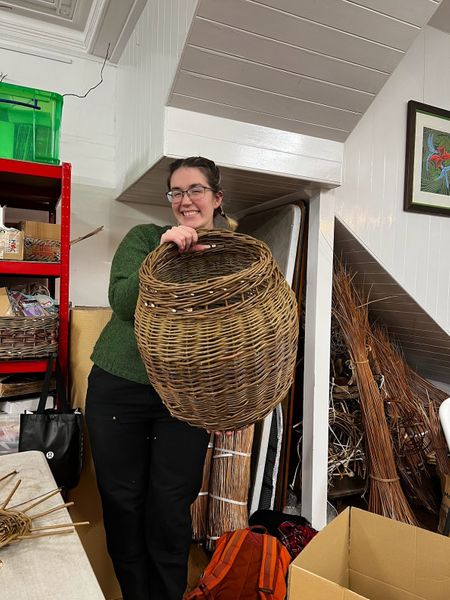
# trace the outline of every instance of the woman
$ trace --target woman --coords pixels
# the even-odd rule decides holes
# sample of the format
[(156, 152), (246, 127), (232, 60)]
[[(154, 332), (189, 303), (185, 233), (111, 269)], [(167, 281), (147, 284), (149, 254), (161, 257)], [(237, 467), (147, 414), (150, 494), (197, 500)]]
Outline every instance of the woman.
[[(109, 300), (114, 313), (95, 346), (92, 358), (94, 365), (90, 374), (86, 404), (86, 418), (103, 510), (108, 549), (122, 590), (123, 600), (181, 600), (186, 585), (188, 556), (191, 539), (190, 505), (195, 500), (201, 485), (203, 464), (209, 437), (208, 432), (172, 418), (150, 383), (138, 351), (134, 331), (134, 313), (138, 295), (139, 269), (146, 256), (160, 243), (171, 242), (177, 245), (180, 252), (200, 251), (206, 247), (198, 244), (197, 229), (213, 228), (215, 216), (219, 214), (228, 220), (223, 211), (219, 170), (213, 162), (200, 156), (173, 161), (169, 168), (167, 196), (177, 223), (175, 227), (159, 227), (151, 224), (135, 226), (123, 239), (112, 262), (109, 292)], [(234, 229), (235, 223), (229, 219), (229, 225)]]

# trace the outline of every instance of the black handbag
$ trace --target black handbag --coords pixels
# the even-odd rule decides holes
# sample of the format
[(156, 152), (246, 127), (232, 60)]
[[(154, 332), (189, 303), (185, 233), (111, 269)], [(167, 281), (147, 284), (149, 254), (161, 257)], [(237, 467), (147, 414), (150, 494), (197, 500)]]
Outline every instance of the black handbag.
[[(83, 416), (79, 409), (71, 409), (67, 400), (66, 391), (57, 355), (53, 354), (49, 359), (41, 393), (38, 408), (35, 412), (20, 414), (19, 452), (34, 450), (42, 451), (45, 455), (50, 468), (58, 486), (65, 489), (72, 489), (78, 484), (82, 466), (83, 436)], [(58, 403), (56, 409), (45, 409), (48, 396), (53, 364), (55, 362), (56, 391)]]

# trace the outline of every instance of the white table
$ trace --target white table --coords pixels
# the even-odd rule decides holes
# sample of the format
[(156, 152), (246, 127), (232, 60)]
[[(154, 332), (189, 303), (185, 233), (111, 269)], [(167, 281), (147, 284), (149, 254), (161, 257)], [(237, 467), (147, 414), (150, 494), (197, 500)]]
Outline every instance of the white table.
[[(21, 540), (0, 549), (0, 597), (7, 600), (104, 600), (104, 596), (96, 579), (79, 538), (76, 532), (63, 535), (49, 536), (31, 540)], [(8, 507), (12, 507), (17, 504), (57, 488), (43, 453), (33, 451), (0, 456), (0, 479), (9, 472), (17, 470), (18, 474), (0, 482), (0, 504), (4, 501), (14, 486), (18, 479), (22, 480)], [(59, 523), (70, 523), (71, 519), (66, 507), (39, 519), (33, 523), (37, 527)], [(29, 515), (36, 514), (65, 502), (59, 493), (29, 511)]]

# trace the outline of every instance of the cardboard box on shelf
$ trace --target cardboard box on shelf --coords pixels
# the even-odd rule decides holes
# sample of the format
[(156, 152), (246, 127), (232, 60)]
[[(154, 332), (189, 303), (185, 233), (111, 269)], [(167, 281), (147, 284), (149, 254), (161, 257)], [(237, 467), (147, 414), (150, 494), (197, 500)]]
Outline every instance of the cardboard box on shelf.
[(61, 229), (60, 224), (56, 224), (34, 221), (20, 221), (20, 228), (23, 232), (25, 237), (38, 239), (45, 240), (53, 240), (60, 241), (61, 233)]
[(0, 291), (0, 315), (1, 317), (6, 316), (12, 316), (13, 314), (11, 307), (10, 301), (7, 292), (7, 288), (1, 286)]
[(19, 261), (23, 260), (24, 248), (24, 235), (22, 231), (11, 229), (4, 229), (0, 228), (0, 260), (12, 260)]
[(450, 538), (358, 509), (347, 509), (326, 526), (307, 546), (291, 564), (289, 571), (288, 600), (448, 600), (450, 596)]
[[(83, 468), (79, 485), (74, 489), (69, 491), (68, 500), (76, 502), (70, 511), (73, 521), (89, 521), (91, 526), (84, 528), (79, 528), (78, 533), (106, 599), (115, 600), (121, 598), (120, 588), (115, 576), (111, 561), (107, 552), (103, 525), (101, 503), (96, 483), (95, 472), (89, 445), (88, 436), (85, 436), (84, 459)], [(70, 357), (69, 368), (70, 378), (70, 397), (72, 405), (84, 410), (87, 387), (87, 378), (92, 366), (90, 358), (93, 348), (102, 330), (111, 317), (112, 312), (110, 308), (98, 307), (74, 307), (70, 313), (70, 337), (69, 341)]]

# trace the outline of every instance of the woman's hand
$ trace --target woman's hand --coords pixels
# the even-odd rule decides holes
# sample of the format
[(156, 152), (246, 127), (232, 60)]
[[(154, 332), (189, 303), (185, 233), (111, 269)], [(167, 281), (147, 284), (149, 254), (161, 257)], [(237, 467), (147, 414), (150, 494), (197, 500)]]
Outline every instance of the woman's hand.
[(172, 227), (161, 236), (160, 243), (172, 242), (176, 244), (180, 252), (193, 251), (199, 251), (209, 249), (210, 245), (197, 244), (198, 239), (198, 235), (195, 229), (182, 225)]

